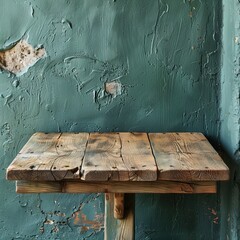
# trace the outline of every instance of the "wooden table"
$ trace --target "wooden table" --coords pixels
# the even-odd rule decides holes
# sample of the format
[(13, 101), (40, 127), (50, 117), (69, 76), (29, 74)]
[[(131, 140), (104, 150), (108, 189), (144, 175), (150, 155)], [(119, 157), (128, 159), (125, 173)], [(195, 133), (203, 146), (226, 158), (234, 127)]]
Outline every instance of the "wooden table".
[(220, 157), (204, 136), (200, 133), (132, 133), (126, 132), (123, 133), (35, 133), (30, 139), (7, 169), (7, 180), (16, 180), (16, 192), (21, 193), (86, 193), (101, 192), (105, 193), (105, 239), (129, 239), (134, 239), (134, 193), (184, 193), (188, 194), (199, 193), (217, 193), (217, 181), (224, 181), (229, 179), (229, 170)]

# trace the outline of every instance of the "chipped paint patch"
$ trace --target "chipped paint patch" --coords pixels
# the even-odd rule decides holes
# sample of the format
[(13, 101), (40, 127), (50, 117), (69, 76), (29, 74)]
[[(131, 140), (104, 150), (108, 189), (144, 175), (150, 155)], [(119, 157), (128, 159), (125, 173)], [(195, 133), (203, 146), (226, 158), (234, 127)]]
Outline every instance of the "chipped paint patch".
[(219, 222), (219, 216), (218, 218), (216, 210), (212, 209), (213, 208), (208, 208), (208, 209), (212, 215), (213, 219), (214, 220), (212, 220), (214, 224), (218, 224)]
[(114, 98), (119, 95), (121, 95), (122, 91), (122, 84), (118, 82), (114, 81), (113, 82), (109, 82), (105, 83), (105, 89), (106, 93), (110, 94), (112, 97), (113, 98)]
[(90, 229), (92, 229), (100, 231), (103, 227), (103, 214), (98, 215), (97, 214), (93, 220), (89, 220), (85, 214), (80, 211), (76, 211), (73, 216), (74, 220), (74, 224), (76, 225), (80, 225), (81, 227), (81, 232), (85, 232), (89, 230)]
[(12, 73), (18, 76), (22, 75), (26, 72), (27, 72), (29, 68), (35, 64), (39, 59), (43, 58), (46, 54), (45, 49), (41, 47), (34, 48), (25, 40), (20, 40), (16, 45), (9, 49), (0, 52), (0, 68), (7, 71)]

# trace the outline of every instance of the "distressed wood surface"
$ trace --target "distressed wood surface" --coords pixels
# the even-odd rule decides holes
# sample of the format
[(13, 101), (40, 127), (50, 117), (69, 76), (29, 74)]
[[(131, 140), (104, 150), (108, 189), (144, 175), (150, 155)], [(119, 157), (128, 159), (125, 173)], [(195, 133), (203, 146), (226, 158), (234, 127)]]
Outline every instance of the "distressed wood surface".
[(76, 134), (72, 133), (53, 133), (49, 134), (41, 133), (35, 133), (30, 139), (17, 156), (13, 163), (9, 167), (7, 170), (7, 179), (17, 180), (22, 179), (37, 181), (42, 180), (48, 181), (79, 178), (79, 170), (81, 165), (85, 150), (89, 134), (87, 133), (80, 133)]
[(229, 179), (229, 172), (228, 168), (218, 154), (206, 139), (203, 134), (199, 133), (150, 133), (149, 137), (158, 168), (158, 180), (187, 181), (221, 181)]
[(123, 161), (128, 169), (129, 173), (129, 179), (133, 181), (157, 181), (157, 169), (155, 160), (152, 154), (151, 145), (150, 147), (148, 136), (146, 133), (119, 133), (122, 145), (121, 152)]
[(135, 226), (134, 211), (135, 213), (135, 198), (134, 194), (126, 194), (125, 209), (125, 215), (124, 219), (116, 219), (114, 216), (114, 194), (112, 193), (106, 193), (105, 196), (105, 223), (104, 240), (134, 240)]
[(109, 133), (91, 133), (89, 139), (84, 158), (83, 160), (83, 164), (81, 169), (82, 179), (88, 181), (105, 181), (129, 180), (128, 174), (128, 170), (125, 165), (122, 159), (121, 154), (121, 141), (118, 133)]
[(125, 193), (160, 193), (164, 194), (175, 193), (187, 194), (210, 193), (216, 193), (217, 189), (217, 185), (216, 182), (177, 182), (167, 181), (145, 182), (89, 182), (81, 181), (83, 182), (75, 181), (51, 181), (40, 182), (32, 181), (17, 181), (16, 186), (16, 191), (19, 193), (50, 193), (54, 192), (65, 193)]
[(157, 170), (155, 160), (152, 154), (147, 134), (145, 133), (91, 133), (84, 158), (81, 173), (82, 171), (82, 179), (88, 181), (153, 181), (157, 179)]
[(55, 181), (70, 179), (77, 181), (93, 181), (100, 182), (109, 181), (128, 182), (135, 181), (152, 182), (162, 180), (186, 182), (207, 181), (221, 181), (229, 179), (229, 170), (218, 154), (204, 136), (200, 133), (91, 133), (52, 133), (48, 134), (42, 133), (36, 133), (30, 139), (17, 156), (11, 165), (7, 168), (7, 179), (12, 180)]

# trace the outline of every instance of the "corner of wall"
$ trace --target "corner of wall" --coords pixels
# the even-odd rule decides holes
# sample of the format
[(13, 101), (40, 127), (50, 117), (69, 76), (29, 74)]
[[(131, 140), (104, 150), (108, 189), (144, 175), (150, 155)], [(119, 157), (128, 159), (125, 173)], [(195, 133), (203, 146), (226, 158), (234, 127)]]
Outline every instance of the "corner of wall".
[(221, 59), (222, 57), (221, 80), (221, 97), (220, 102), (221, 116), (220, 139), (222, 147), (228, 156), (225, 157), (230, 169), (231, 177), (231, 182), (224, 184), (222, 184), (220, 189), (221, 195), (222, 216), (221, 227), (221, 239), (239, 239), (240, 235), (239, 228), (240, 206), (239, 208), (240, 196), (239, 186), (240, 180), (240, 22), (240, 18), (239, 14), (240, 10), (240, 2), (236, 0), (222, 0), (223, 8), (223, 17), (222, 40), (222, 52)]

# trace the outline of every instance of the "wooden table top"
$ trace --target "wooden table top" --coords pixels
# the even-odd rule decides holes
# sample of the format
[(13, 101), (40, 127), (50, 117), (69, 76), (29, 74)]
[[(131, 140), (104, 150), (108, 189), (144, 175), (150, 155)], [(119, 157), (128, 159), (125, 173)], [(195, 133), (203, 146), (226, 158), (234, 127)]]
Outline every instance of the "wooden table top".
[(135, 133), (125, 132), (122, 133), (35, 133), (29, 140), (7, 169), (7, 179), (12, 180), (47, 181), (60, 181), (64, 180), (87, 181), (119, 181), (180, 181), (184, 182), (195, 181), (223, 181), (229, 179), (229, 170), (221, 158), (202, 133)]

